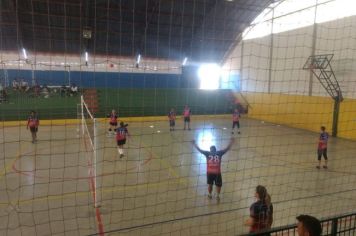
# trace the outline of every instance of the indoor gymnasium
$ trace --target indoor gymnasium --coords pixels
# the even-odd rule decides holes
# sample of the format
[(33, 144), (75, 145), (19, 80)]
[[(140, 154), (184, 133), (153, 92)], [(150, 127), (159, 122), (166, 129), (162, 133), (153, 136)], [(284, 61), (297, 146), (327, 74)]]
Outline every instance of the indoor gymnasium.
[(133, 235), (192, 235), (353, 236), (356, 232), (356, 0), (0, 0), (0, 235), (8, 236), (51, 235)]

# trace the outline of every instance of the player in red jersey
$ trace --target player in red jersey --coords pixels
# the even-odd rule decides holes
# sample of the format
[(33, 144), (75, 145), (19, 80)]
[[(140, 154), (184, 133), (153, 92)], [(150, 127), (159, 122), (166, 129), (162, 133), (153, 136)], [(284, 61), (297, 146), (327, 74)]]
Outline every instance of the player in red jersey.
[(240, 124), (239, 119), (240, 121), (241, 116), (238, 110), (239, 109), (235, 109), (232, 116), (233, 123), (232, 127), (232, 131), (231, 134), (234, 134), (234, 128), (237, 127), (238, 133), (239, 135), (240, 133)]
[(110, 114), (107, 115), (107, 116), (109, 119), (109, 124), (108, 135), (110, 136), (115, 134), (115, 130), (117, 127), (117, 123), (118, 125), (117, 121), (118, 117), (117, 112), (113, 109)]
[(207, 163), (207, 174), (208, 194), (208, 198), (211, 199), (212, 197), (213, 184), (215, 183), (216, 187), (217, 196), (217, 200), (220, 200), (220, 193), (222, 185), (221, 167), (221, 163), (222, 157), (231, 147), (234, 142), (234, 138), (231, 138), (230, 142), (226, 148), (222, 150), (218, 151), (217, 151), (215, 146), (211, 146), (209, 151), (205, 151), (199, 148), (195, 141), (193, 139), (192, 143), (195, 148), (206, 157)]
[(186, 124), (188, 124), (188, 130), (190, 130), (190, 121), (191, 111), (189, 107), (187, 106), (189, 105), (185, 105), (184, 112), (183, 110), (184, 124), (184, 131), (186, 128)]
[(322, 166), (324, 167), (322, 168), (327, 169), (327, 164), (328, 160), (327, 153), (327, 147), (329, 136), (329, 135), (325, 130), (327, 129), (323, 126), (321, 126), (321, 132), (319, 137), (317, 155), (318, 153), (318, 160), (319, 164), (317, 167), (319, 170), (321, 166), (321, 159), (322, 155), (324, 157), (325, 165)]
[(116, 129), (116, 137), (118, 149), (118, 152), (121, 159), (124, 155), (123, 147), (126, 142), (126, 136), (127, 138), (129, 134), (127, 128), (125, 128), (129, 125), (127, 124), (122, 123), (124, 122), (120, 122), (120, 127)]
[(174, 131), (175, 125), (176, 114), (174, 109), (172, 108), (168, 114), (170, 129), (170, 131)]
[(32, 143), (38, 142), (37, 141), (37, 135), (39, 123), (39, 120), (37, 116), (35, 111), (31, 111), (29, 118), (28, 116), (27, 129), (30, 128), (30, 130), (32, 137)]

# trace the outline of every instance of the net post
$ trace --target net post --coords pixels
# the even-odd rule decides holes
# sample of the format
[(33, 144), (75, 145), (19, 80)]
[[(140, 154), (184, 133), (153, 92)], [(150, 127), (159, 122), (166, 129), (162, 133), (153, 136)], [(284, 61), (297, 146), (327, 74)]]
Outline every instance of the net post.
[(81, 119), (82, 133), (84, 136), (84, 99), (82, 94), (81, 96)]
[(93, 166), (94, 172), (94, 191), (95, 199), (94, 206), (95, 208), (100, 207), (100, 199), (98, 199), (98, 195), (100, 194), (97, 194), (98, 189), (97, 180), (97, 160), (98, 152), (97, 154), (98, 147), (97, 128), (97, 120), (95, 117), (93, 120), (93, 142), (94, 150), (93, 148), (94, 160)]
[(82, 111), (81, 107), (82, 107), (81, 103), (77, 103), (77, 107), (76, 105), (77, 111), (77, 124), (76, 122), (77, 130), (77, 138), (80, 138), (80, 133), (82, 132), (80, 132), (82, 120)]

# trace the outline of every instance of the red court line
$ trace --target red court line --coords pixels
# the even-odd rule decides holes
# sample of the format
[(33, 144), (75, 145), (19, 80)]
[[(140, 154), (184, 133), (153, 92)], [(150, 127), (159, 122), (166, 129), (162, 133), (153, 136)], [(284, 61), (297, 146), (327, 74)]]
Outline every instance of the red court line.
[[(94, 176), (92, 163), (90, 159), (88, 159), (88, 175), (87, 177), (67, 178), (52, 178), (49, 176), (39, 176), (35, 174), (35, 172), (37, 170), (27, 171), (18, 170), (16, 166), (18, 160), (22, 159), (24, 155), (26, 155), (36, 152), (34, 151), (45, 150), (49, 148), (40, 148), (42, 149), (38, 149), (31, 151), (23, 153), (16, 158), (12, 165), (12, 168), (14, 172), (22, 175), (29, 176), (37, 178), (47, 178), (59, 180), (69, 180), (88, 179), (89, 185), (90, 190), (92, 194), (94, 205), (95, 206), (97, 200)], [(99, 207), (95, 207), (95, 211), (96, 218), (99, 234), (99, 235), (104, 236), (104, 232), (105, 232), (102, 220), (101, 212)], [(144, 161), (139, 165), (145, 165), (152, 160), (153, 156), (152, 152), (148, 150), (146, 150), (149, 154), (149, 159), (148, 159)], [(106, 173), (96, 176), (99, 177), (112, 175), (118, 173), (116, 172), (112, 172), (110, 173)], [(86, 152), (89, 153), (87, 143), (88, 142), (84, 141), (85, 149)], [(130, 170), (138, 168), (138, 166), (136, 166), (125, 171)], [(65, 146), (63, 145), (58, 145), (61, 146)]]
[[(104, 229), (101, 215), (100, 208), (96, 206), (97, 197), (96, 196), (96, 189), (93, 172), (93, 167), (92, 162), (89, 157), (88, 160), (88, 177), (89, 187), (92, 193), (93, 201), (95, 209), (96, 219), (98, 227), (99, 234), (100, 236), (104, 236)], [(88, 153), (87, 143), (85, 139), (84, 141), (84, 144), (86, 152)]]

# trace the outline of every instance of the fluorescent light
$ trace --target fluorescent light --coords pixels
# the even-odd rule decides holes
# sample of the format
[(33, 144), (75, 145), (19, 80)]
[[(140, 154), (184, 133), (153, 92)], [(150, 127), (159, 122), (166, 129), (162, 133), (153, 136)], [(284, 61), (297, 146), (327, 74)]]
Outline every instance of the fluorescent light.
[(186, 64), (188, 59), (189, 58), (185, 57), (182, 64), (184, 67)]
[(88, 62), (88, 52), (85, 52), (85, 61)]
[(22, 50), (24, 58), (27, 59), (28, 59), (27, 53), (25, 48), (22, 49)]
[(138, 53), (136, 64), (139, 64), (141, 59), (141, 55), (139, 54)]

